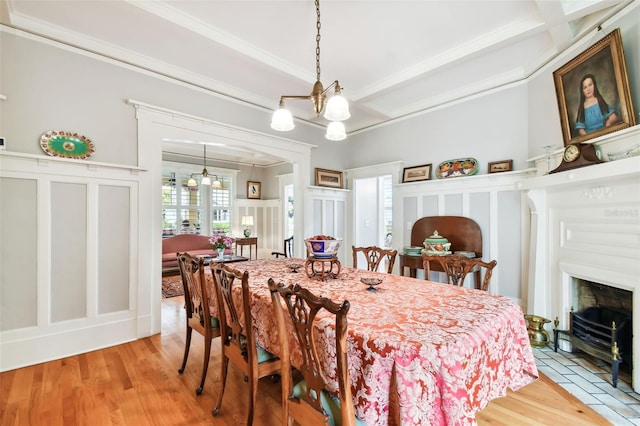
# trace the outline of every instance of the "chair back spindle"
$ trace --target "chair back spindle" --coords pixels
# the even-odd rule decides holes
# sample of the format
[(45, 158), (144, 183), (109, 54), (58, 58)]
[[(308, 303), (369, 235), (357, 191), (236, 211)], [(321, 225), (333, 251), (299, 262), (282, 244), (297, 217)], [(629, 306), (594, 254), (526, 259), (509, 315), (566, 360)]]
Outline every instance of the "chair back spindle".
[(485, 272), (479, 289), (486, 291), (488, 290), (493, 270), (497, 264), (497, 260), (491, 260), (490, 262), (486, 262), (478, 258), (470, 258), (458, 254), (454, 254), (442, 256), (438, 255), (429, 255), (423, 254), (423, 267), (425, 271), (425, 279), (431, 279), (431, 262), (436, 262), (445, 273), (447, 278), (447, 283), (458, 286), (463, 286), (466, 276), (471, 272), (475, 272), (479, 268)]
[(367, 271), (378, 271), (381, 265), (386, 261), (386, 273), (392, 273), (393, 268), (397, 254), (397, 250), (390, 250), (381, 248), (376, 246), (362, 247), (358, 247), (352, 246), (353, 260), (353, 264), (355, 268), (358, 268), (358, 259), (362, 253), (367, 263)]

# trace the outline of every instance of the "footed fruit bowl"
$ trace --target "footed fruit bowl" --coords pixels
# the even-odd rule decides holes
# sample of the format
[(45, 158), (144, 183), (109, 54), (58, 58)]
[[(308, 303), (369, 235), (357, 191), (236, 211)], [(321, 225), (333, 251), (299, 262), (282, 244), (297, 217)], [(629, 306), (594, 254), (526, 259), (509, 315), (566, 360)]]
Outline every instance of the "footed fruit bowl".
[(305, 239), (308, 253), (314, 257), (321, 259), (324, 258), (331, 258), (336, 256), (340, 247), (342, 240), (330, 236), (320, 235)]

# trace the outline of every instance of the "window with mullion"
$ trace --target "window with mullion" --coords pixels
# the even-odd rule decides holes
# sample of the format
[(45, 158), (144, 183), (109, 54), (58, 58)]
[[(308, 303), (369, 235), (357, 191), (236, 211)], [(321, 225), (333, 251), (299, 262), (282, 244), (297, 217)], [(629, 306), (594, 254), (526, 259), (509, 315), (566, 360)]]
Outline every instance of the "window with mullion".
[(221, 183), (220, 188), (211, 188), (211, 229), (215, 232), (223, 232), (229, 235), (231, 232), (231, 178), (224, 176), (217, 176), (217, 180)]
[(199, 233), (203, 218), (200, 192), (197, 187), (189, 187), (187, 183), (192, 174), (185, 172), (172, 170), (165, 168), (162, 175), (162, 201), (163, 205), (162, 216), (163, 236), (169, 236), (181, 233)]

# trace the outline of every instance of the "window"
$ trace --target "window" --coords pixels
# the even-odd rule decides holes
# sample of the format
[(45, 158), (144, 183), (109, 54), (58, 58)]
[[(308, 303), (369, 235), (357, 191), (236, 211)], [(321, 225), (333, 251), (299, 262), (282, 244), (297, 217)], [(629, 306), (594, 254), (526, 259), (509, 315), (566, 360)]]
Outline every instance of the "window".
[(226, 232), (227, 234), (231, 234), (231, 178), (219, 176), (217, 178), (221, 184), (221, 188), (215, 188), (211, 187), (211, 214), (211, 229), (214, 231)]
[(164, 163), (162, 177), (162, 219), (163, 237), (186, 233), (209, 235), (216, 230), (230, 233), (232, 216), (232, 177), (216, 175), (221, 184), (221, 188), (199, 185), (191, 188), (187, 184), (192, 174), (199, 183), (199, 171), (194, 166), (177, 163)]

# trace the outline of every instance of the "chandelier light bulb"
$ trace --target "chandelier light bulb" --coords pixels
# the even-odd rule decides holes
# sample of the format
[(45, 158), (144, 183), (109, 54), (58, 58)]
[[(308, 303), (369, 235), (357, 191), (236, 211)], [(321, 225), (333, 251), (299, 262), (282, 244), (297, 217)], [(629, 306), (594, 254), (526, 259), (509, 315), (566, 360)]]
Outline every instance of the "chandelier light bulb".
[(330, 97), (326, 105), (325, 113), (324, 114), (324, 118), (330, 121), (342, 121), (347, 120), (350, 116), (348, 101), (344, 97), (337, 92), (334, 96)]
[(339, 121), (333, 121), (329, 123), (325, 137), (327, 139), (333, 141), (340, 141), (346, 139), (346, 134), (345, 127), (343, 123)]
[(291, 112), (282, 105), (278, 110), (274, 111), (271, 124), (271, 128), (278, 131), (288, 131), (292, 130), (295, 126), (294, 125), (293, 118)]
[(193, 175), (191, 175), (189, 181), (188, 179), (187, 186), (190, 187), (194, 187), (198, 186), (197, 182), (193, 177)]

